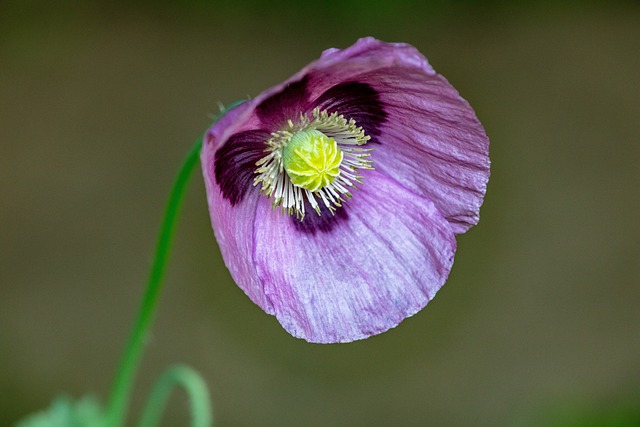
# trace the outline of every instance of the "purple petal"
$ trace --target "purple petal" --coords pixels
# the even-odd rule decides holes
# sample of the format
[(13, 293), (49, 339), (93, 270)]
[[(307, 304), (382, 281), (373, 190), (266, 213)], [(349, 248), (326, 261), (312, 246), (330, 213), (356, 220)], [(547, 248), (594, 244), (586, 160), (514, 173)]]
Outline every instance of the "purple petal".
[[(416, 313), (428, 303), (445, 281), (451, 268), (455, 251), (455, 238), (449, 225), (430, 201), (419, 197), (379, 173), (369, 172), (365, 178), (366, 184), (344, 209), (348, 209), (349, 216), (327, 232), (312, 233), (302, 232), (277, 210), (272, 210), (268, 200), (261, 198), (257, 208), (254, 260), (259, 279), (264, 285), (266, 311), (274, 314), (286, 330), (295, 336), (313, 342), (324, 343), (352, 341), (380, 333), (399, 324), (403, 319)], [(244, 289), (247, 285), (239, 276), (238, 284)]]
[(396, 70), (394, 74), (404, 76), (396, 82), (388, 81), (376, 85), (389, 117), (382, 129), (379, 139), (383, 143), (376, 151), (374, 163), (376, 169), (392, 177), (410, 189), (420, 194), (426, 194), (450, 223), (456, 234), (465, 232), (479, 221), (479, 210), (483, 200), (489, 175), (488, 138), (470, 106), (458, 94), (443, 77), (436, 75), (426, 80), (424, 75)]
[[(250, 126), (255, 124), (241, 119), (251, 108), (251, 103), (247, 102), (229, 111), (209, 129), (205, 136), (201, 156), (201, 161), (205, 184), (210, 215), (216, 238), (225, 263), (235, 281), (243, 284), (243, 289), (252, 301), (269, 313), (273, 312), (270, 308), (270, 304), (266, 301), (262, 283), (258, 278), (253, 259), (254, 248), (254, 222), (258, 202), (261, 197), (257, 191), (246, 191), (245, 196), (232, 203), (233, 198), (228, 194), (224, 194), (222, 189), (228, 184), (219, 185), (216, 179), (216, 150), (226, 141), (230, 139), (229, 135), (242, 127), (237, 124), (246, 124)], [(239, 130), (238, 135), (245, 131)]]

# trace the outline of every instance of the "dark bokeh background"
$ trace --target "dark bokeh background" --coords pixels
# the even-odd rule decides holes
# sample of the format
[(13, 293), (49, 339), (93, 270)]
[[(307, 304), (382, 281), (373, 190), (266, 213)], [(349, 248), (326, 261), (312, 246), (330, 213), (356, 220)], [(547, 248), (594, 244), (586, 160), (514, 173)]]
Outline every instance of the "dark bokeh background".
[[(638, 415), (640, 389), (640, 6), (635, 2), (473, 2), (399, 0), (392, 2), (202, 2), (57, 2), (1, 1), (0, 7), (0, 425), (10, 425), (22, 415), (43, 408), (61, 391), (77, 396), (93, 391), (104, 399), (140, 298), (168, 189), (181, 158), (223, 103), (254, 95), (294, 73), (328, 47), (346, 47), (363, 35), (415, 44), (475, 108), (490, 137), (493, 168), (480, 225), (459, 239), (459, 250), (450, 280), (427, 309), (385, 334), (348, 345), (315, 346), (291, 337), (235, 286), (221, 260), (210, 226), (201, 176), (197, 173), (188, 193), (155, 326), (136, 385), (135, 416), (155, 377), (169, 364), (183, 361), (200, 371), (210, 385), (218, 426), (555, 425), (563, 420), (621, 420)], [(169, 404), (165, 425), (185, 425), (188, 418), (186, 398), (178, 393)]]

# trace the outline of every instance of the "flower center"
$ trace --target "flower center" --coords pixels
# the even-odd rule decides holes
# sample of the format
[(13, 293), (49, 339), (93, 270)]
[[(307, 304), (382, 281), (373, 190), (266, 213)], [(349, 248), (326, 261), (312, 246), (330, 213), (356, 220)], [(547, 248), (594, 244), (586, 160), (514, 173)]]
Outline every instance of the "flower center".
[(304, 219), (307, 204), (320, 216), (322, 212), (321, 204), (332, 214), (347, 199), (352, 198), (351, 191), (356, 183), (363, 184), (363, 176), (359, 174), (359, 169), (372, 169), (372, 162), (369, 157), (372, 149), (363, 147), (370, 139), (352, 118), (348, 120), (336, 112), (330, 113), (315, 108), (311, 115), (301, 114), (297, 121), (289, 120), (282, 129), (272, 134), (270, 139), (266, 141), (265, 156), (256, 163), (254, 186), (261, 184), (261, 193), (269, 198), (273, 197), (273, 207), (281, 206), (284, 213), (290, 215), (294, 213), (300, 220)]
[(340, 172), (340, 168), (343, 158), (343, 154), (334, 139), (327, 136), (318, 130), (311, 129), (300, 131), (293, 135), (283, 150), (282, 155), (284, 168), (292, 184), (313, 192), (333, 184)]

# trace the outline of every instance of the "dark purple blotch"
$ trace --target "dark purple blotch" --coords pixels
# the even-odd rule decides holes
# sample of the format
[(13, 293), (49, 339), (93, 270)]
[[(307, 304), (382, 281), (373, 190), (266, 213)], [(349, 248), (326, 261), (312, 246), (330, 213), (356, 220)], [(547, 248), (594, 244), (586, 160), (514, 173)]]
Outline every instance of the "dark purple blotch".
[(368, 84), (353, 81), (341, 83), (327, 90), (315, 101), (314, 106), (331, 113), (336, 112), (348, 119), (354, 119), (357, 125), (362, 127), (367, 135), (373, 139), (369, 142), (377, 142), (376, 137), (380, 135), (380, 129), (387, 119), (387, 114), (384, 109), (384, 105), (379, 96), (378, 92)]
[(290, 220), (296, 229), (301, 233), (314, 235), (319, 232), (322, 233), (329, 233), (339, 224), (348, 221), (349, 217), (347, 210), (347, 201), (342, 207), (338, 207), (333, 214), (323, 205), (320, 205), (321, 215), (318, 215), (305, 200), (306, 206), (306, 214), (302, 221), (294, 216), (290, 216)]
[(289, 120), (295, 120), (299, 118), (301, 112), (305, 111), (308, 104), (308, 77), (306, 76), (300, 80), (289, 84), (282, 90), (267, 98), (256, 107), (256, 113), (262, 123), (262, 127), (273, 132), (279, 130)]
[(214, 168), (215, 177), (224, 198), (234, 206), (241, 202), (248, 190), (253, 187), (256, 167), (255, 163), (265, 156), (266, 141), (270, 138), (270, 133), (262, 130), (251, 130), (232, 135), (215, 153)]

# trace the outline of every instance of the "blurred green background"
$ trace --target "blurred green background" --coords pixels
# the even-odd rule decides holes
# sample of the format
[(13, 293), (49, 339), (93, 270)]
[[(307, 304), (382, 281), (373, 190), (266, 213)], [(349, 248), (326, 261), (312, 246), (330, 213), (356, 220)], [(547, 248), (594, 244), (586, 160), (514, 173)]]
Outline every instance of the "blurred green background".
[[(77, 397), (90, 391), (105, 398), (141, 295), (167, 193), (183, 155), (218, 110), (218, 105), (256, 94), (290, 76), (329, 47), (345, 47), (364, 35), (415, 44), (473, 106), (491, 138), (492, 175), (479, 226), (459, 238), (459, 251), (448, 283), (426, 309), (385, 334), (348, 345), (311, 345), (290, 336), (236, 287), (223, 264), (211, 229), (200, 172), (189, 188), (156, 321), (135, 388), (134, 418), (154, 380), (169, 363), (184, 362), (201, 372), (210, 386), (218, 426), (435, 426), (640, 425), (640, 4), (636, 2), (514, 2), (435, 1), (226, 2), (16, 1), (0, 2), (0, 403), (0, 425), (10, 425), (25, 414), (44, 408), (61, 391)], [(163, 424), (167, 426), (188, 424), (187, 400), (178, 392), (171, 401)]]

